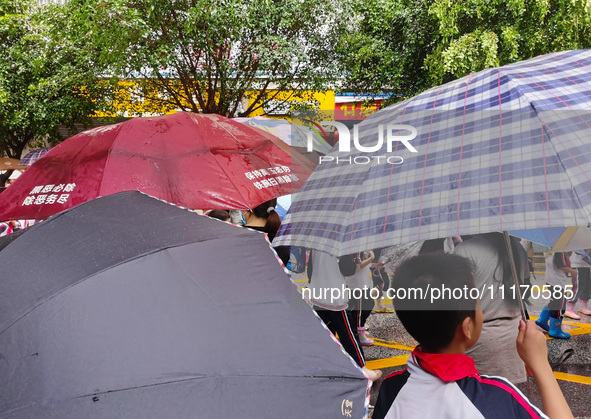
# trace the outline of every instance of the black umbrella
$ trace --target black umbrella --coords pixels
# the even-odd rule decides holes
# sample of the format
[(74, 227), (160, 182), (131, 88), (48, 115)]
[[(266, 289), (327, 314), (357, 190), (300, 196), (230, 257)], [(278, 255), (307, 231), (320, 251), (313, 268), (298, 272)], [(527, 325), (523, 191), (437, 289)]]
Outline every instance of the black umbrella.
[(362, 417), (366, 412), (368, 381), (337, 344), (299, 294), (276, 259), (262, 234), (198, 215), (136, 192), (124, 192), (81, 204), (31, 228), (0, 250), (0, 418), (263, 418)]

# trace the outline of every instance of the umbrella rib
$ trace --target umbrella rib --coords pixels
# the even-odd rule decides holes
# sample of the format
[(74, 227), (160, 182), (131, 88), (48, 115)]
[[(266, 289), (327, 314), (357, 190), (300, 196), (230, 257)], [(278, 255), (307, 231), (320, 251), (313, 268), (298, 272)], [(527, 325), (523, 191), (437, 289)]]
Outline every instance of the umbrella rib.
[(466, 113), (467, 101), (470, 83), (473, 74), (470, 74), (466, 83), (466, 90), (464, 98), (462, 130), (461, 143), (460, 148), (458, 180), (458, 192), (457, 197), (458, 201), (457, 206), (457, 215), (456, 234), (459, 235), (460, 228), (461, 214), (461, 193), (462, 171), (462, 162), (464, 146), (464, 142), (466, 125)]
[[(237, 186), (233, 179), (233, 175), (232, 177), (221, 164), (218, 160), (216, 156), (209, 150), (207, 151), (212, 155), (215, 162), (225, 174), (227, 178), (234, 187), (239, 193), (242, 201), (247, 203), (247, 200), (243, 194), (241, 188)], [(234, 210), (240, 209), (244, 209), (242, 208), (230, 208)]]
[[(551, 223), (550, 219), (549, 196), (547, 174), (546, 157), (544, 137), (544, 123), (539, 116), (538, 112), (531, 102), (525, 101), (526, 108), (531, 108), (535, 115), (537, 119), (541, 122), (542, 146), (543, 159), (544, 169), (545, 193), (546, 205), (546, 209), (548, 217), (548, 226), (550, 227)], [(510, 73), (504, 74), (507, 78), (507, 84), (513, 86), (512, 88), (521, 93), (518, 97), (519, 104), (521, 104), (522, 100), (525, 96), (520, 89), (520, 85), (514, 82), (512, 77)], [(499, 103), (499, 107), (501, 106)]]
[[(543, 121), (536, 107), (530, 102), (525, 101), (532, 109), (542, 126), (542, 133), (545, 133), (549, 140), (550, 145), (554, 151), (555, 156), (566, 174), (567, 168), (559, 156), (558, 151), (555, 145), (552, 141), (552, 137), (546, 132), (550, 131), (553, 137), (561, 144), (563, 148), (569, 155), (579, 169), (580, 167), (574, 157), (564, 145), (557, 134), (556, 135), (549, 125)], [(580, 208), (584, 208), (580, 198), (573, 187), (572, 189)], [(513, 83), (515, 90), (520, 91), (519, 84)], [(508, 81), (510, 84), (513, 80), (508, 73)], [(591, 179), (581, 170), (582, 173), (591, 183)], [(546, 197), (547, 206), (549, 204), (549, 200), (548, 195)], [(517, 74), (517, 76), (524, 78), (522, 74)], [(554, 95), (557, 99), (562, 100), (555, 95)], [(582, 118), (575, 112), (580, 119)], [(519, 100), (521, 101), (522, 94)], [(569, 180), (572, 186), (572, 181)], [(544, 163), (545, 161), (545, 154), (544, 156)], [(546, 189), (546, 195), (548, 192)]]
[[(543, 122), (541, 118), (537, 115), (542, 125), (546, 127), (546, 132), (550, 131), (554, 138), (561, 144), (563, 148), (574, 162), (579, 169), (589, 182), (591, 181), (587, 175), (580, 167), (580, 166), (570, 152), (564, 145), (560, 139), (559, 136), (554, 133), (550, 126)], [(552, 139), (547, 133), (549, 140), (550, 144), (554, 150), (556, 155), (557, 159), (564, 170), (564, 173), (567, 173), (567, 168), (562, 160), (559, 156), (558, 151), (555, 146), (551, 140)], [(580, 197), (573, 186), (572, 181), (569, 177), (573, 193), (576, 198), (580, 208), (586, 207), (582, 204)]]
[(141, 385), (110, 390), (103, 391), (87, 394), (72, 397), (73, 400), (87, 397), (91, 396), (102, 395), (120, 392), (138, 389), (141, 389), (166, 385), (177, 383), (189, 382), (204, 379), (211, 378), (211, 376), (204, 375), (201, 375), (194, 377), (175, 380), (150, 384)]
[[(363, 381), (368, 380), (364, 377), (333, 375), (276, 375), (254, 374), (237, 374), (235, 375), (201, 375), (194, 377), (149, 384), (135, 386), (111, 390), (102, 391), (76, 396), (69, 398), (69, 400), (73, 400), (93, 396), (109, 394), (139, 389), (163, 386), (172, 384), (188, 382), (206, 379), (217, 379), (240, 378), (265, 378), (263, 379), (275, 378), (318, 379), (358, 380)], [(29, 404), (34, 405), (35, 403)]]
[(548, 221), (548, 227), (551, 227), (550, 206), (549, 201), (548, 178), (548, 171), (546, 157), (545, 143), (544, 139), (545, 135), (544, 132), (544, 128), (542, 125), (541, 129), (541, 133), (542, 153), (543, 157), (544, 175), (545, 194), (546, 206), (546, 210)]
[[(241, 188), (237, 187), (236, 183), (234, 183), (233, 176), (229, 176), (228, 172), (226, 170), (218, 161), (216, 157), (211, 151), (208, 146), (208, 152), (212, 154), (216, 163), (220, 168), (226, 175), (229, 180), (234, 186), (236, 190), (238, 190), (243, 202), (247, 202), (247, 200), (243, 194)], [(238, 142), (233, 134), (224, 127), (222, 125), (221, 128), (222, 129), (227, 132), (230, 136)], [(234, 209), (242, 209), (240, 208), (231, 208)]]
[[(115, 136), (115, 138), (111, 144), (107, 153), (107, 157), (105, 158), (105, 162), (102, 168), (104, 174), (107, 165), (110, 159), (111, 153), (113, 149), (112, 145), (116, 142), (120, 134), (121, 130), (120, 125), (123, 123), (121, 123), (110, 126), (106, 126), (96, 127), (88, 131), (89, 135), (89, 142), (96, 139), (95, 132), (101, 132), (105, 130), (109, 130), (114, 129), (111, 127), (119, 127)], [(103, 177), (102, 175), (98, 183), (98, 197), (103, 196), (102, 193)], [(73, 161), (79, 155), (88, 147), (88, 142), (85, 147), (81, 148), (70, 160)]]
[[(242, 190), (234, 183), (233, 176), (229, 176), (228, 172), (225, 169), (218, 161), (216, 156), (212, 153), (211, 154), (211, 150), (208, 146), (208, 152), (213, 156), (216, 163), (225, 174), (232, 184), (236, 190), (238, 190), (243, 202), (246, 202), (245, 196), (242, 194)], [(221, 124), (220, 123), (220, 128), (222, 129), (232, 138), (238, 143), (240, 143), (239, 142), (234, 135), (234, 134), (229, 131)], [(235, 209), (240, 209), (238, 208), (232, 208)]]
[[(71, 207), (63, 211), (58, 213), (51, 216), (51, 220), (56, 219), (65, 215), (76, 208), (84, 206), (89, 204), (92, 201), (86, 201), (74, 207)], [(30, 227), (30, 229), (33, 229), (38, 230), (44, 227), (47, 224), (42, 221), (42, 222), (37, 223)], [(20, 234), (19, 237), (17, 237), (13, 240), (7, 245), (4, 247), (7, 248), (10, 246), (20, 238)]]
[[(541, 119), (538, 112), (536, 108), (532, 105), (537, 117), (543, 125), (547, 127), (552, 133), (555, 138), (560, 142), (564, 149), (569, 155), (573, 161), (590, 183), (591, 179), (587, 175), (580, 167), (580, 166), (574, 157), (566, 147), (562, 143), (557, 135), (553, 132), (552, 128)], [(573, 109), (565, 102), (559, 97), (553, 94), (555, 98), (562, 102), (568, 109), (572, 111), (577, 115), (579, 119), (583, 121), (588, 128), (591, 128), (591, 125), (583, 118)], [(537, 83), (533, 83), (540, 87), (546, 91), (547, 89)], [(524, 78), (524, 76), (520, 74), (516, 74), (520, 77)], [(558, 153), (556, 149), (556, 154), (558, 158)], [(563, 166), (566, 172), (566, 168), (563, 164)]]
[[(365, 377), (334, 375), (312, 375), (308, 376), (302, 375), (274, 375), (252, 374), (244, 374), (242, 375), (238, 375), (224, 376), (220, 375), (216, 376), (203, 375), (195, 377), (150, 384), (136, 386), (104, 391), (100, 391), (92, 393), (71, 397), (63, 400), (74, 400), (94, 396), (110, 394), (133, 390), (157, 387), (173, 384), (189, 382), (206, 379), (248, 378), (260, 378), (267, 379), (274, 378), (279, 379), (283, 378), (298, 379), (345, 380), (352, 380), (367, 381)], [(5, 413), (9, 413), (17, 411), (37, 404), (37, 402), (33, 402), (16, 407)]]
[(418, 226), (418, 235), (417, 237), (420, 242), (420, 236), (421, 224), (423, 208), (424, 188), (427, 164), (429, 152), (429, 146), (431, 139), (432, 129), (432, 125), (435, 109), (439, 95), (441, 91), (440, 87), (436, 95), (435, 100), (433, 104), (431, 116), (430, 121), (430, 125), (425, 154), (422, 177), (422, 184), (421, 189), (420, 204)]
[[(530, 103), (530, 105), (533, 109), (535, 113), (538, 120), (539, 120), (543, 127), (546, 127), (546, 131), (550, 131), (553, 137), (559, 142), (582, 173), (586, 177), (589, 182), (591, 182), (591, 180), (589, 177), (580, 167), (580, 166), (573, 155), (570, 152), (564, 145), (560, 139), (558, 135), (556, 135), (550, 126), (542, 120), (537, 109)], [(558, 160), (563, 168), (565, 173), (567, 172), (567, 168), (560, 157), (557, 149), (552, 141), (551, 142), (552, 138), (547, 134), (550, 141), (549, 142), (553, 149)], [(584, 209), (584, 206), (581, 201), (581, 200), (576, 192), (573, 187), (573, 192), (575, 195), (580, 207)], [(573, 110), (578, 117), (589, 127), (589, 125), (577, 112)], [(567, 103), (563, 101), (558, 96), (554, 95), (556, 98), (562, 102), (570, 109)], [(517, 74), (518, 76), (523, 78), (524, 76), (520, 74)], [(538, 84), (535, 84), (541, 87), (543, 87)], [(573, 186), (572, 181), (571, 182), (571, 186)]]
[[(382, 247), (384, 247), (385, 240), (385, 236), (387, 228), (388, 211), (390, 200), (391, 189), (393, 173), (395, 165), (392, 165), (390, 172), (388, 183), (388, 191), (386, 197), (386, 204), (384, 214), (385, 212), (384, 219), (384, 227), (382, 233)], [(400, 124), (403, 124), (404, 119), (406, 110), (408, 105), (403, 108), (400, 120)], [(395, 146), (394, 153), (395, 154), (397, 153), (400, 142), (397, 141)], [(400, 134), (400, 129), (399, 132)]]
[[(115, 147), (114, 147), (118, 140), (121, 133), (122, 128), (121, 127), (123, 123), (119, 123), (112, 126), (119, 126), (119, 128), (108, 150), (107, 155), (107, 156), (104, 160), (103, 170), (103, 174), (105, 173), (107, 165), (109, 164), (111, 159), (111, 155)], [(103, 184), (104, 176), (101, 176), (99, 183), (98, 194), (99, 197), (102, 196), (102, 188)]]
[(502, 130), (503, 126), (502, 111), (501, 84), (501, 74), (500, 69), (497, 72), (497, 89), (499, 108), (499, 154), (498, 158), (499, 166), (499, 222), (501, 230), (503, 230), (503, 211), (502, 178), (502, 140), (503, 134)]

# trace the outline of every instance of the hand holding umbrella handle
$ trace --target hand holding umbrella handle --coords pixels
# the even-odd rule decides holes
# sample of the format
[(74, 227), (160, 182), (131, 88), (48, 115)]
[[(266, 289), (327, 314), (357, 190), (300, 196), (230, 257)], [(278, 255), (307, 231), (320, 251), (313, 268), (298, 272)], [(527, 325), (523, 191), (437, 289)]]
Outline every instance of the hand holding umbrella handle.
[(503, 233), (505, 240), (506, 247), (508, 252), (510, 265), (513, 279), (516, 289), (517, 298), (520, 306), (521, 317), (524, 322), (528, 322), (528, 316), (527, 316), (523, 300), (521, 296), (520, 287), (520, 283), (518, 278), (514, 259), (512, 249), (511, 239), (508, 231), (504, 231)]

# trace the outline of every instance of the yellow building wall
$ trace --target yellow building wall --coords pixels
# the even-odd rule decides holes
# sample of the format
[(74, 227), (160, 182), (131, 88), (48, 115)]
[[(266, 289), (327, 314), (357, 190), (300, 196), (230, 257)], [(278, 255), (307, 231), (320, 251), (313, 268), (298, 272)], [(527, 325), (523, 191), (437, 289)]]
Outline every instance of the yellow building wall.
[[(276, 118), (285, 119), (291, 121), (291, 114), (299, 108), (297, 104), (304, 105), (300, 108), (310, 107), (316, 111), (316, 119), (321, 120), (334, 120), (335, 93), (333, 90), (321, 91), (308, 91), (296, 93), (290, 90), (278, 92), (272, 90), (268, 92), (267, 97), (272, 97), (276, 94), (278, 95), (273, 99), (277, 102), (285, 102), (286, 104), (282, 109), (275, 113), (269, 112), (275, 103), (271, 103), (265, 107), (259, 108), (249, 115), (250, 117), (259, 116), (266, 116), (270, 118)], [(249, 106), (253, 103), (255, 99), (251, 93), (248, 104)]]
[[(156, 115), (173, 113), (178, 111), (178, 107), (170, 103), (164, 101), (165, 97), (156, 88), (152, 89), (147, 88), (145, 92), (141, 91), (140, 85), (133, 80), (119, 81), (115, 91), (115, 98), (112, 104), (115, 112), (97, 112), (94, 117), (112, 117), (123, 116), (127, 117)], [(290, 105), (296, 103), (304, 106), (313, 108), (318, 111), (317, 116), (318, 120), (334, 120), (335, 91), (329, 90), (324, 92), (314, 91), (295, 92), (291, 91), (269, 91), (266, 96), (270, 98), (276, 94), (275, 103), (256, 109), (248, 117), (261, 116), (291, 120), (290, 115), (299, 105)], [(285, 101), (289, 104), (277, 112), (269, 112), (274, 105)], [(246, 94), (249, 106), (254, 102), (256, 95), (251, 92)]]
[(141, 91), (140, 85), (136, 82), (132, 80), (127, 80), (123, 81), (119, 81), (115, 88), (115, 97), (112, 104), (115, 112), (98, 112), (93, 116), (98, 117), (110, 117), (123, 116), (127, 117), (138, 116), (147, 116), (174, 113), (177, 111), (175, 106), (170, 103), (165, 103), (163, 96), (156, 88), (151, 89), (147, 87), (146, 92)]

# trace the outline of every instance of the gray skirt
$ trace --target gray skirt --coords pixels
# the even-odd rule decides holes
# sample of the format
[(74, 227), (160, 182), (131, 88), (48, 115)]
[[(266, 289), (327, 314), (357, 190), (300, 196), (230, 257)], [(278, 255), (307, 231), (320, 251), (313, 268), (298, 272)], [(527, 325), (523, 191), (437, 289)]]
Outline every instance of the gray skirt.
[(527, 380), (524, 363), (520, 358), (517, 352), (516, 345), (520, 315), (514, 317), (498, 318), (484, 323), (481, 335), (477, 343), (471, 348), (467, 349), (467, 355), (471, 356), (475, 361), (476, 368), (480, 374), (505, 377), (515, 384), (524, 382)]

